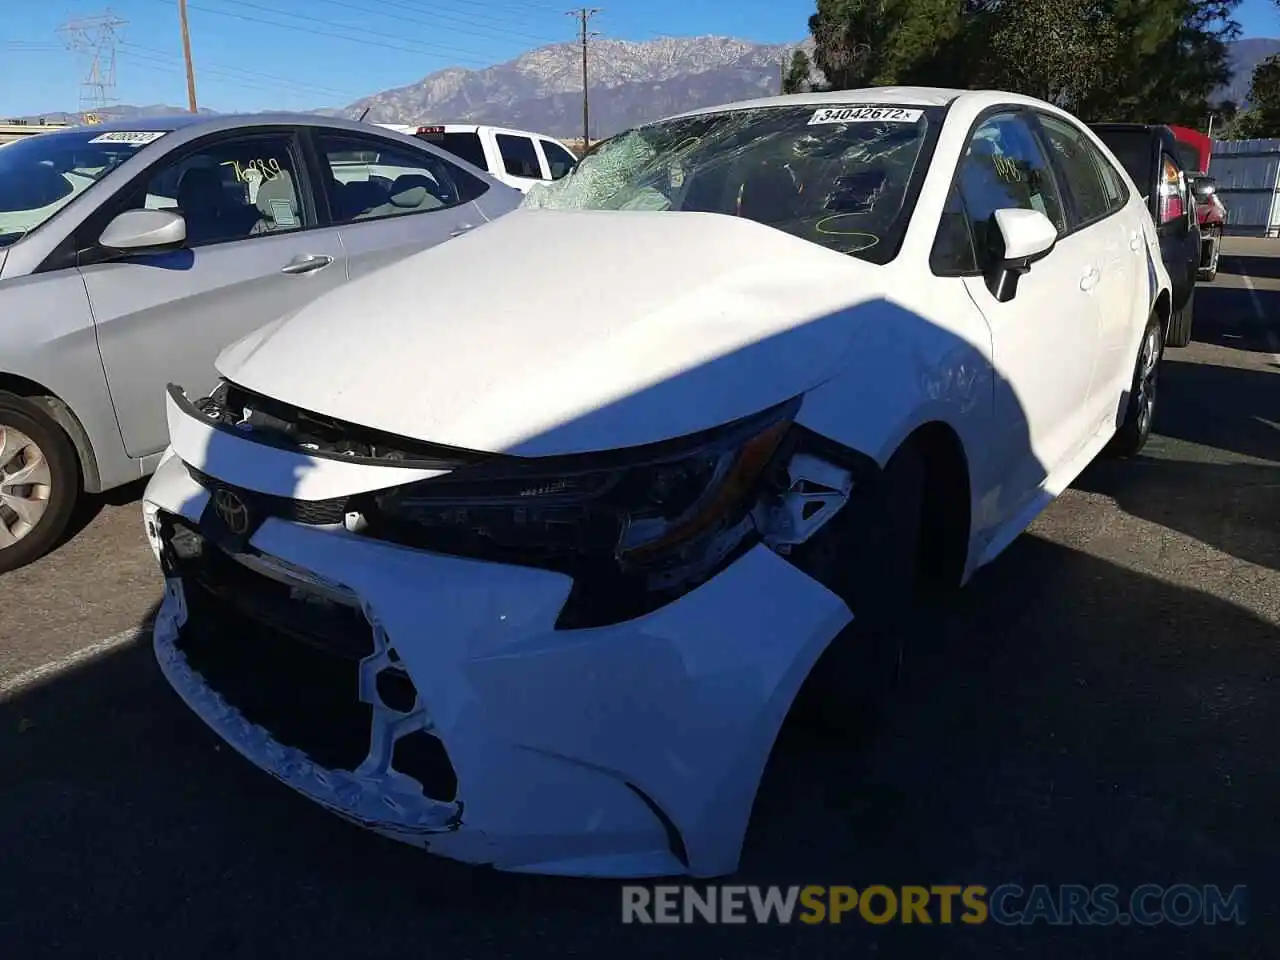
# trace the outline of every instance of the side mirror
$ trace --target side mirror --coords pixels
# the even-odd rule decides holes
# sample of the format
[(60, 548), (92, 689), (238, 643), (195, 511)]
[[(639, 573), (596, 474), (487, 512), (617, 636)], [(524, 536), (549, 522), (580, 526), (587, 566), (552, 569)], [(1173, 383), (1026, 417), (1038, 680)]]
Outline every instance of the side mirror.
[(1003, 303), (1012, 300), (1016, 294), (1019, 277), (1031, 270), (1031, 265), (1049, 255), (1056, 244), (1058, 233), (1053, 223), (1040, 211), (1017, 208), (1007, 208), (994, 211), (991, 216), (987, 233), (990, 246), (987, 271), (985, 277), (988, 288), (997, 301)]
[(183, 248), (186, 240), (185, 218), (180, 213), (170, 210), (137, 209), (125, 211), (117, 215), (107, 226), (99, 238), (99, 244), (106, 249), (123, 252), (143, 251), (148, 252), (170, 251)]

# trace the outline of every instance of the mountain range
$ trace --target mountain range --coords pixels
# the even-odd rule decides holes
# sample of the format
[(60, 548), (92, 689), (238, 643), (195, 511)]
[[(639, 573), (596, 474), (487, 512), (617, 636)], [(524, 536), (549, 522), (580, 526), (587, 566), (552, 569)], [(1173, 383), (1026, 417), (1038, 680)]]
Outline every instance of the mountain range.
[[(637, 124), (687, 110), (778, 93), (783, 67), (795, 49), (812, 50), (812, 39), (789, 45), (762, 44), (730, 37), (665, 37), (647, 41), (597, 40), (590, 46), (588, 64), (592, 138), (603, 137)], [(366, 119), (371, 122), (433, 123), (462, 122), (492, 123), (566, 137), (582, 136), (581, 49), (574, 43), (563, 43), (536, 48), (509, 62), (478, 70), (451, 67), (431, 74), (414, 83), (370, 95), (344, 107), (315, 109), (315, 114)], [(1247, 39), (1232, 45), (1233, 79), (1218, 95), (1239, 102), (1245, 99), (1254, 65), (1280, 50), (1280, 39)], [(99, 113), (118, 118), (184, 112), (180, 107), (154, 106), (114, 106)], [(74, 119), (70, 114), (46, 113), (47, 120)]]

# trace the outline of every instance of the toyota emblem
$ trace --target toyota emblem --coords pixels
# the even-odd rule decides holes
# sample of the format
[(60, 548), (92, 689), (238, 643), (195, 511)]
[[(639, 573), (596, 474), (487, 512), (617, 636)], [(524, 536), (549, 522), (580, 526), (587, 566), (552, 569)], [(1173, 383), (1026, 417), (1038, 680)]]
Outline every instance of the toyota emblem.
[(250, 524), (250, 518), (248, 509), (244, 502), (235, 494), (228, 490), (223, 489), (215, 492), (214, 497), (214, 506), (217, 514), (231, 533), (240, 536), (248, 532)]

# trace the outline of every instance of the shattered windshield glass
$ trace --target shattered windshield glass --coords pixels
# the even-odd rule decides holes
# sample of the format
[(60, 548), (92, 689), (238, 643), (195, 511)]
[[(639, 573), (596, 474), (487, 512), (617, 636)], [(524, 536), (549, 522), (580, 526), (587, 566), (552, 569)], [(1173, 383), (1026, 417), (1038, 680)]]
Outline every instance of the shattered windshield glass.
[(867, 104), (762, 107), (682, 118), (639, 127), (604, 141), (586, 155), (569, 177), (533, 186), (522, 205), (529, 209), (568, 209), (709, 212), (748, 218), (840, 252), (883, 264), (894, 257), (905, 231), (928, 153), (941, 122), (944, 107), (901, 107)]
[(13, 243), (51, 218), (113, 169), (137, 153), (140, 148), (162, 137), (163, 131), (115, 131), (101, 132), (90, 129), (37, 134), (9, 144), (0, 154), (0, 247)]

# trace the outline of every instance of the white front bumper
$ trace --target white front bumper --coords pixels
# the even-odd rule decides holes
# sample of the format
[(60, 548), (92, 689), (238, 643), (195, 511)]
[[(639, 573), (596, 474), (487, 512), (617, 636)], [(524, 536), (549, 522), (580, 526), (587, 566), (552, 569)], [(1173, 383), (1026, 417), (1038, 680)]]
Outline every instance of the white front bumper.
[[(735, 871), (759, 780), (782, 721), (814, 661), (852, 617), (843, 601), (765, 547), (758, 546), (705, 585), (653, 613), (615, 626), (567, 631), (553, 627), (572, 583), (559, 573), (437, 555), (338, 531), (268, 518), (249, 542), (252, 548), (341, 586), (357, 597), (384, 656), (390, 645), (401, 659), (458, 776), (458, 803), (446, 804), (400, 790), (370, 762), (355, 773), (323, 768), (247, 721), (192, 670), (176, 644), (187, 613), (180, 579), (169, 579), (155, 630), (155, 650), (166, 677), (192, 709), (245, 757), (315, 801), (375, 831), (456, 859), (520, 871), (590, 876), (723, 875)], [(307, 476), (313, 485), (357, 468), (339, 461), (296, 456), (296, 470), (261, 470), (261, 446), (221, 435), (170, 405), (172, 448), (147, 488), (144, 509), (198, 521), (210, 495), (191, 478), (182, 461), (225, 482), (277, 496), (298, 496), (295, 482), (274, 483), (271, 478)]]

